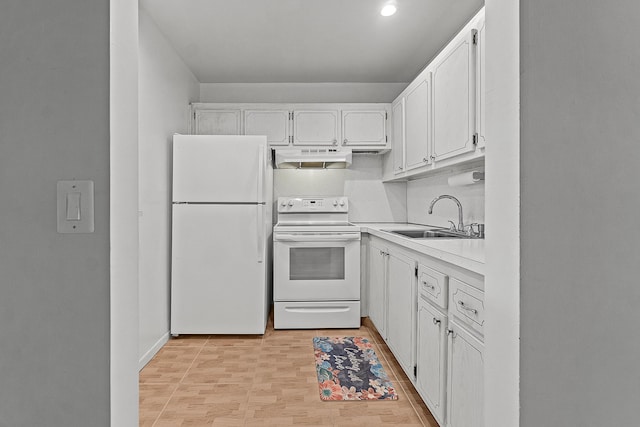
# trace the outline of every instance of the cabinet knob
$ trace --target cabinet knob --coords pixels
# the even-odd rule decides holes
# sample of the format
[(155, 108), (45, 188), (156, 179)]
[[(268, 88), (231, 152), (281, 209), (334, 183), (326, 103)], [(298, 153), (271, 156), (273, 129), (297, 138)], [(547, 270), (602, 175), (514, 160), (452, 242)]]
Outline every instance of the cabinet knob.
[(435, 156), (433, 155), (432, 155), (429, 157), (433, 160), (435, 160)]
[(455, 332), (451, 329), (447, 329), (447, 335), (451, 335), (453, 338), (453, 333)]
[(426, 157), (424, 157), (423, 160), (423, 162), (428, 162), (428, 158)]
[(337, 145), (337, 139), (333, 139), (333, 145)]
[(344, 144), (347, 144), (348, 142), (347, 138), (346, 140), (345, 138), (343, 141)]
[(434, 325), (439, 325), (441, 324), (441, 320), (434, 318), (433, 317), (433, 321), (432, 319)]

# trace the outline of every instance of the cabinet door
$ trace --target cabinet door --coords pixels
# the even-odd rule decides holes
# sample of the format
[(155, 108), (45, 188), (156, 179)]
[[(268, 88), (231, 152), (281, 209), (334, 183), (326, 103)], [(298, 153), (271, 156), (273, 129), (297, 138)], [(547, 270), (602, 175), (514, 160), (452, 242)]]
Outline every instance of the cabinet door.
[(405, 160), (404, 156), (405, 154), (405, 128), (404, 123), (405, 103), (405, 99), (403, 96), (397, 103), (392, 106), (393, 134), (392, 144), (393, 168), (394, 174), (396, 174), (404, 172)]
[(268, 144), (272, 146), (284, 146), (289, 145), (290, 129), (290, 112), (286, 110), (247, 110), (244, 112), (245, 130), (245, 135), (266, 135)]
[(369, 317), (382, 337), (386, 339), (386, 270), (386, 248), (371, 240), (369, 248), (369, 264), (368, 268), (369, 290)]
[(318, 111), (294, 111), (294, 118), (293, 141), (294, 145), (305, 145), (326, 146), (337, 145), (339, 134), (338, 110), (320, 110)]
[(405, 169), (409, 170), (432, 163), (431, 162), (430, 155), (430, 117), (431, 113), (430, 92), (430, 72), (426, 78), (421, 79), (418, 83), (405, 97)]
[(475, 150), (473, 138), (475, 130), (475, 68), (474, 59), (473, 32), (470, 31), (467, 35), (452, 45), (448, 53), (433, 67), (433, 153), (435, 161), (441, 160)]
[(483, 375), (484, 363), (483, 359), (484, 345), (478, 340), (454, 322), (450, 322), (448, 330), (449, 334), (448, 349), (448, 378), (447, 409), (447, 427), (484, 427), (483, 412), (483, 390), (484, 384)]
[(445, 412), (446, 357), (447, 343), (446, 339), (447, 317), (421, 298), (419, 303), (417, 341), (417, 372), (416, 385), (418, 390), (432, 413), (441, 426), (443, 424)]
[(342, 123), (343, 145), (348, 146), (360, 146), (364, 145), (379, 146), (383, 146), (387, 144), (386, 125), (386, 111), (360, 111), (342, 110)]
[(413, 378), (414, 355), (415, 317), (416, 310), (415, 287), (415, 261), (399, 253), (389, 251), (388, 259), (387, 290), (387, 342), (398, 361), (409, 377)]
[(476, 94), (476, 122), (477, 144), (478, 147), (486, 147), (485, 126), (485, 101), (486, 103), (485, 92), (486, 88), (485, 81), (485, 58), (486, 54), (485, 41), (485, 19), (483, 18), (477, 23), (477, 33), (476, 38), (477, 42), (476, 51), (476, 83), (477, 87)]
[(208, 135), (241, 135), (241, 117), (240, 110), (195, 110), (195, 134)]

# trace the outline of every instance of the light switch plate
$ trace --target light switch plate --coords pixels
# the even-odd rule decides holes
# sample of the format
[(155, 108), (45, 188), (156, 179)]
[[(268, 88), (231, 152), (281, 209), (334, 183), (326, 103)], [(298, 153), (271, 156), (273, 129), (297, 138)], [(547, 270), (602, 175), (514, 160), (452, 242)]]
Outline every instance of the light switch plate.
[(84, 181), (73, 180), (69, 181), (57, 181), (57, 229), (58, 233), (94, 233), (94, 185), (93, 181), (87, 180)]

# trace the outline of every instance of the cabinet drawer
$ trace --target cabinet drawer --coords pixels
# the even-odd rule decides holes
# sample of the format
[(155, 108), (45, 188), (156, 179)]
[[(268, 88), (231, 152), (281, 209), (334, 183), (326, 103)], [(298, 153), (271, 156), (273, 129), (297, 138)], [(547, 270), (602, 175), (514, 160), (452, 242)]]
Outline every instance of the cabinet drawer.
[(449, 312), (469, 326), (473, 330), (483, 336), (483, 328), (485, 319), (484, 296), (483, 292), (453, 277), (449, 281)]
[(448, 276), (442, 273), (428, 267), (420, 263), (418, 266), (418, 285), (419, 293), (424, 296), (437, 305), (445, 309), (447, 308), (448, 290)]

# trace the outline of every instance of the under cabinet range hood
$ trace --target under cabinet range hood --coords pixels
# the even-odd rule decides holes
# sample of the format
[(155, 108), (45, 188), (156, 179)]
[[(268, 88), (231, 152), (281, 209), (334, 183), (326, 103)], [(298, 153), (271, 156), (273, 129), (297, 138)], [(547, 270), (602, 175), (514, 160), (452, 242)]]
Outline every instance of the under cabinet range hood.
[(343, 169), (349, 167), (352, 162), (352, 151), (348, 149), (276, 149), (275, 156), (276, 167), (282, 169)]

